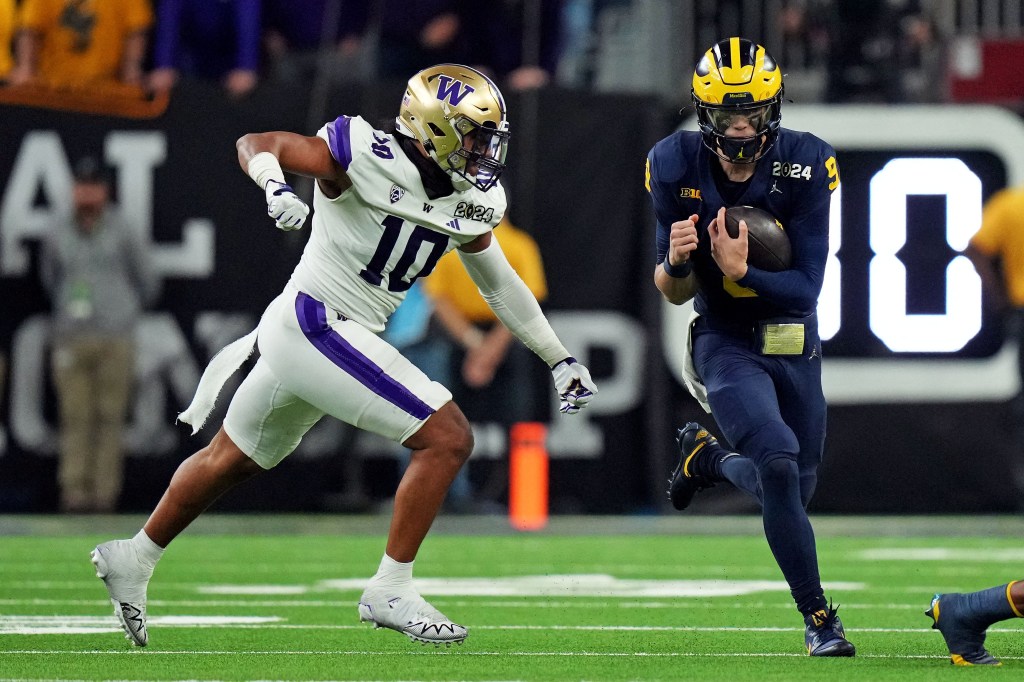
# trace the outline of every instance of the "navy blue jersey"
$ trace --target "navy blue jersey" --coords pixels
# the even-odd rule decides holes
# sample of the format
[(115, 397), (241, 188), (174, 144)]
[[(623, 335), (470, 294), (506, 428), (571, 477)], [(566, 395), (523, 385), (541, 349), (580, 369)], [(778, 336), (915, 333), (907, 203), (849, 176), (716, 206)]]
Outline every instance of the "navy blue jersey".
[(782, 128), (774, 146), (757, 163), (754, 174), (734, 205), (749, 205), (766, 210), (781, 222), (792, 245), (792, 268), (781, 272), (770, 272), (751, 267), (739, 282), (728, 282), (712, 257), (707, 227), (723, 206), (728, 207), (715, 184), (711, 165), (719, 159), (703, 145), (699, 132), (679, 131), (658, 142), (648, 154), (647, 188), (652, 198), (657, 219), (657, 264), (663, 261), (668, 249), (671, 224), (697, 213), (698, 248), (690, 256), (700, 286), (695, 301), (696, 310), (709, 318), (744, 325), (758, 320), (786, 315), (805, 316), (815, 311), (823, 280), (828, 250), (828, 232), (831, 195), (840, 182), (833, 147), (811, 134)]

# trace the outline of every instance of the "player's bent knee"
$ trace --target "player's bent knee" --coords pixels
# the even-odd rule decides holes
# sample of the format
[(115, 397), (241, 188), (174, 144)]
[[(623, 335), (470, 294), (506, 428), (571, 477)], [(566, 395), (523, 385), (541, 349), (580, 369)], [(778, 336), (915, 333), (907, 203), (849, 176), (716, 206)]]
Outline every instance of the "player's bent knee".
[(475, 444), (471, 427), (461, 410), (454, 402), (449, 402), (428, 418), (421, 429), (403, 444), (412, 450), (427, 450), (452, 457), (461, 466), (469, 457)]
[(769, 490), (773, 489), (778, 490), (799, 486), (799, 473), (796, 461), (788, 455), (782, 454), (772, 458), (758, 466), (758, 471), (761, 481), (762, 489)]
[(240, 480), (248, 478), (264, 470), (260, 465), (242, 451), (228, 435), (222, 427), (214, 437), (209, 445), (202, 452), (207, 465)]

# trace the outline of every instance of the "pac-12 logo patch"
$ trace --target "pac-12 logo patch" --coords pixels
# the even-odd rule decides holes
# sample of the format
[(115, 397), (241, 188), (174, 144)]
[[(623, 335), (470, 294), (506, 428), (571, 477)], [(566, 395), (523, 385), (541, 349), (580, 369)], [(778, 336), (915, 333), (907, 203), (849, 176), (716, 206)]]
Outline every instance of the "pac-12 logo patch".
[(393, 204), (399, 201), (405, 194), (406, 190), (396, 184), (393, 184), (390, 190), (390, 202)]

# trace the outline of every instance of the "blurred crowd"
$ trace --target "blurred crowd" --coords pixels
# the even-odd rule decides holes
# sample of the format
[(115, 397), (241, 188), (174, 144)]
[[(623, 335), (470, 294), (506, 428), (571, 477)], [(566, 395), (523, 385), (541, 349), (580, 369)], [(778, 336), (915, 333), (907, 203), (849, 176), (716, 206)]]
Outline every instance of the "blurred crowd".
[(699, 57), (698, 49), (725, 35), (746, 34), (768, 46), (790, 72), (815, 72), (820, 78), (799, 79), (812, 85), (813, 92), (800, 92), (803, 101), (943, 101), (948, 56), (936, 12), (954, 0), (757, 0), (691, 0), (385, 0), (0, 0), (0, 73), (0, 81), (8, 86), (32, 86), (96, 93), (125, 91), (149, 98), (170, 92), (183, 78), (215, 81), (232, 97), (243, 97), (264, 82), (303, 82), (323, 72), (333, 81), (403, 80), (419, 69), (438, 62), (460, 62), (481, 68), (511, 91), (554, 85), (573, 88), (654, 93), (677, 99), (686, 90), (683, 77)]
[(243, 97), (264, 81), (312, 78), (321, 65), (339, 80), (361, 80), (369, 77), (405, 79), (418, 69), (440, 61), (479, 65), (512, 88), (538, 87), (550, 82), (557, 64), (562, 12), (566, 3), (559, 0), (506, 0), (485, 3), (462, 0), (0, 0), (0, 67), (0, 79), (8, 86), (41, 86), (58, 90), (131, 91), (155, 96), (171, 91), (182, 78), (219, 82), (230, 97)]

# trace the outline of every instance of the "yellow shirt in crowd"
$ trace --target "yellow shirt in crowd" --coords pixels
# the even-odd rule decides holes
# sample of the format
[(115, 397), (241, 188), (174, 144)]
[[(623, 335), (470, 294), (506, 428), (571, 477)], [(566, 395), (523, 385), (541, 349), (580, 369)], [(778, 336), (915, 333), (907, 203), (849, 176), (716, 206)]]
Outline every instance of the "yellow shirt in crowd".
[(979, 251), (989, 257), (998, 257), (1002, 263), (1003, 277), (1010, 301), (1016, 307), (1024, 307), (1024, 187), (1002, 190), (993, 196), (985, 206), (980, 229), (971, 239), (971, 244)]
[(0, 0), (0, 79), (4, 78), (13, 67), (12, 46), (16, 16), (15, 5), (15, 0)]
[(149, 0), (23, 0), (19, 18), (19, 29), (36, 32), (41, 40), (39, 55), (39, 75), (42, 82), (54, 87), (79, 87), (97, 82), (118, 80), (125, 38), (133, 34), (148, 29), (154, 20)]
[[(453, 251), (441, 258), (430, 275), (423, 280), (426, 293), (433, 298), (446, 298), (473, 323), (491, 323), (497, 319), (482, 297), (460, 261), (458, 255)], [(539, 248), (530, 235), (503, 219), (493, 233), (511, 264), (539, 302), (547, 298), (547, 287)]]

